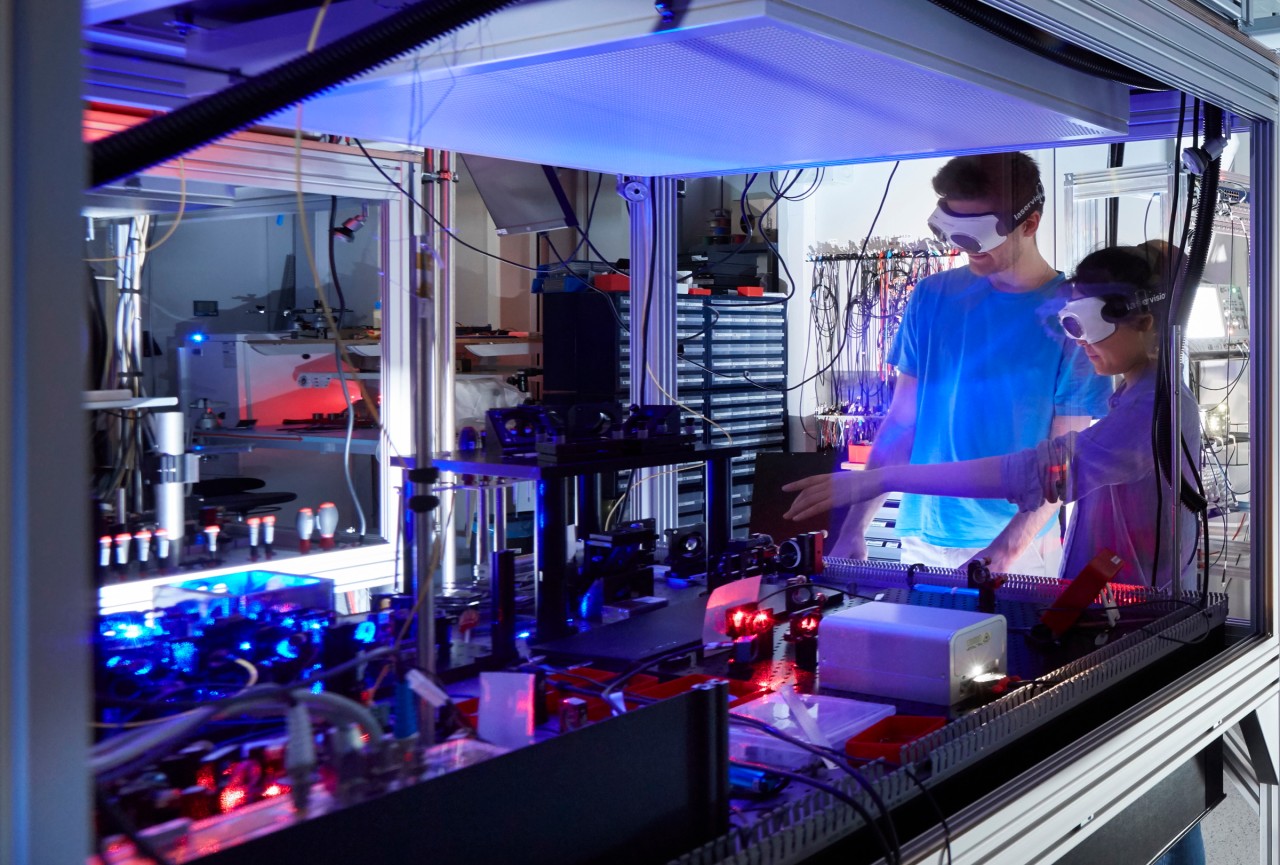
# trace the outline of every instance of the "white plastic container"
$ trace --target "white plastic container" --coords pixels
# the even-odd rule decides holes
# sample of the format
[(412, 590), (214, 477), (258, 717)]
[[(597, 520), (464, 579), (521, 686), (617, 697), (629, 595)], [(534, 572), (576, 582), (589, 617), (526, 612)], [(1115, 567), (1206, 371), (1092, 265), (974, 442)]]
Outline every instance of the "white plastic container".
[(1008, 626), (1003, 616), (959, 610), (891, 603), (870, 602), (829, 615), (822, 619), (819, 632), (820, 648), (819, 677), (822, 687), (895, 699), (903, 699), (943, 706), (954, 705), (972, 694), (975, 676), (1005, 671)]

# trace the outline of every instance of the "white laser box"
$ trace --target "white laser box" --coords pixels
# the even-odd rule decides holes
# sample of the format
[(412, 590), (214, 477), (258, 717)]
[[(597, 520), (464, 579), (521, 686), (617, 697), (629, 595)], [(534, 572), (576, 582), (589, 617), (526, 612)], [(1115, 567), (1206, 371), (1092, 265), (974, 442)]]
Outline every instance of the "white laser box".
[(821, 620), (819, 678), (821, 687), (940, 705), (952, 705), (973, 694), (974, 677), (985, 673), (1001, 673), (1005, 670), (1007, 643), (1007, 623), (1004, 616), (958, 610), (881, 602), (870, 602), (826, 616)]

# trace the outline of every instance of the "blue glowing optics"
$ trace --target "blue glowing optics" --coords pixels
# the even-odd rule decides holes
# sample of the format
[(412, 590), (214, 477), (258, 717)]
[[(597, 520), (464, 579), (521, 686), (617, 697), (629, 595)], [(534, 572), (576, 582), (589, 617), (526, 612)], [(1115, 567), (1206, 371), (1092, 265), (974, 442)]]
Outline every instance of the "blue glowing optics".
[(321, 693), (324, 689), (324, 685), (323, 681), (315, 681), (311, 687), (311, 691), (313, 694), (317, 694)]
[(586, 619), (589, 615), (591, 604), (590, 592), (583, 595), (579, 606), (579, 610), (581, 618)]
[(200, 343), (204, 342), (206, 338), (206, 334), (202, 332), (195, 332), (190, 335), (190, 340), (195, 343)]
[(295, 623), (295, 619), (290, 616), (288, 617), (284, 617), (281, 621), (281, 626), (287, 628), (293, 627)]
[(276, 646), (276, 653), (282, 657), (289, 659), (296, 659), (299, 655), (296, 647), (292, 645), (288, 639), (283, 639)]
[(122, 656), (117, 655), (109, 658), (106, 662), (106, 668), (113, 668), (119, 665), (123, 660)]
[(183, 671), (189, 673), (194, 671), (197, 654), (197, 649), (195, 643), (186, 641), (171, 643), (170, 649), (174, 666)]
[(121, 633), (125, 639), (134, 640), (140, 639), (143, 635), (144, 630), (142, 626), (134, 624), (124, 626)]
[(133, 671), (135, 676), (145, 676), (152, 672), (154, 668), (154, 663), (149, 659), (144, 661), (142, 665)]
[(530, 631), (523, 631), (516, 634), (517, 639), (528, 639), (532, 636)]
[(252, 648), (252, 644), (248, 641), (244, 641), (239, 645), (240, 651), (249, 652)]
[(371, 621), (364, 621), (357, 626), (354, 636), (355, 640), (367, 644), (371, 643), (376, 639), (377, 633), (377, 629), (375, 623)]

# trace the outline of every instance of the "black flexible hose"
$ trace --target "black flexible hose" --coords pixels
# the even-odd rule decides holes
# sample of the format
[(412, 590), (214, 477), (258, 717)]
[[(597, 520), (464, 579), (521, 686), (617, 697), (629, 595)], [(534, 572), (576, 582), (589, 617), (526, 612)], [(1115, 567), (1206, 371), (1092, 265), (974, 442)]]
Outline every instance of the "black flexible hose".
[(335, 244), (335, 234), (338, 197), (331, 194), (331, 205), (330, 209), (327, 241), (330, 272), (338, 303), (335, 319), (335, 326), (340, 338), (346, 305), (345, 297), (339, 279), (336, 265)]
[(422, 0), (347, 36), (204, 98), (90, 144), (91, 186), (95, 188), (181, 155), (350, 80), (517, 1), (513, 0)]
[(1136, 89), (1161, 91), (1170, 89), (1167, 85), (1129, 69), (1093, 52), (1065, 42), (1028, 23), (973, 0), (930, 0), (937, 6), (989, 32), (1036, 54), (1088, 74), (1115, 81)]
[[(1203, 277), (1213, 231), (1213, 225), (1216, 214), (1221, 165), (1221, 156), (1210, 162), (1200, 179), (1197, 206), (1184, 277), (1175, 287), (1174, 305), (1170, 310), (1172, 323), (1185, 326), (1189, 318), (1194, 297), (1194, 290)], [(1223, 109), (1206, 103), (1203, 111), (1205, 135), (1204, 142), (1206, 147), (1211, 140), (1222, 138), (1224, 114)]]
[[(1202, 279), (1209, 249), (1217, 206), (1217, 196), (1221, 165), (1220, 156), (1209, 163), (1198, 184), (1194, 214), (1188, 214), (1192, 219), (1192, 230), (1181, 277), (1170, 280), (1173, 295), (1169, 300), (1168, 324), (1186, 326), (1196, 289)], [(1168, 380), (1168, 375), (1162, 375), (1156, 396), (1157, 458), (1161, 475), (1169, 482), (1172, 477), (1173, 434), (1170, 401), (1172, 393), (1180, 388), (1180, 382)], [(1185, 477), (1179, 479), (1179, 500), (1191, 513), (1204, 515), (1208, 505), (1198, 467), (1193, 461), (1179, 430), (1179, 438), (1198, 489), (1192, 487)], [(1223, 109), (1206, 103), (1203, 110), (1204, 144), (1222, 136), (1224, 116)], [(1173, 587), (1179, 585), (1182, 565), (1176, 561), (1171, 579)], [(1202, 587), (1207, 600), (1208, 579), (1206, 570)], [(1180, 531), (1176, 522), (1170, 527), (1173, 532)], [(1206, 539), (1205, 555), (1207, 560), (1208, 547)]]

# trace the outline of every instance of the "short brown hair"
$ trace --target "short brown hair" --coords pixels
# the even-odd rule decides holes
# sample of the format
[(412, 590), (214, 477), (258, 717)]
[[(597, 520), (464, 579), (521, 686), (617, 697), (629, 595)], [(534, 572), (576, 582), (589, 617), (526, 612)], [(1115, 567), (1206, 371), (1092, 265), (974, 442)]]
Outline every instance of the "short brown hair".
[(1016, 213), (1034, 201), (1027, 213), (1042, 213), (1044, 206), (1040, 171), (1036, 162), (1024, 152), (1009, 152), (960, 156), (948, 161), (934, 177), (932, 183), (935, 191), (941, 198), (960, 200), (991, 199), (996, 203), (1002, 218), (1007, 224), (1011, 224)]

